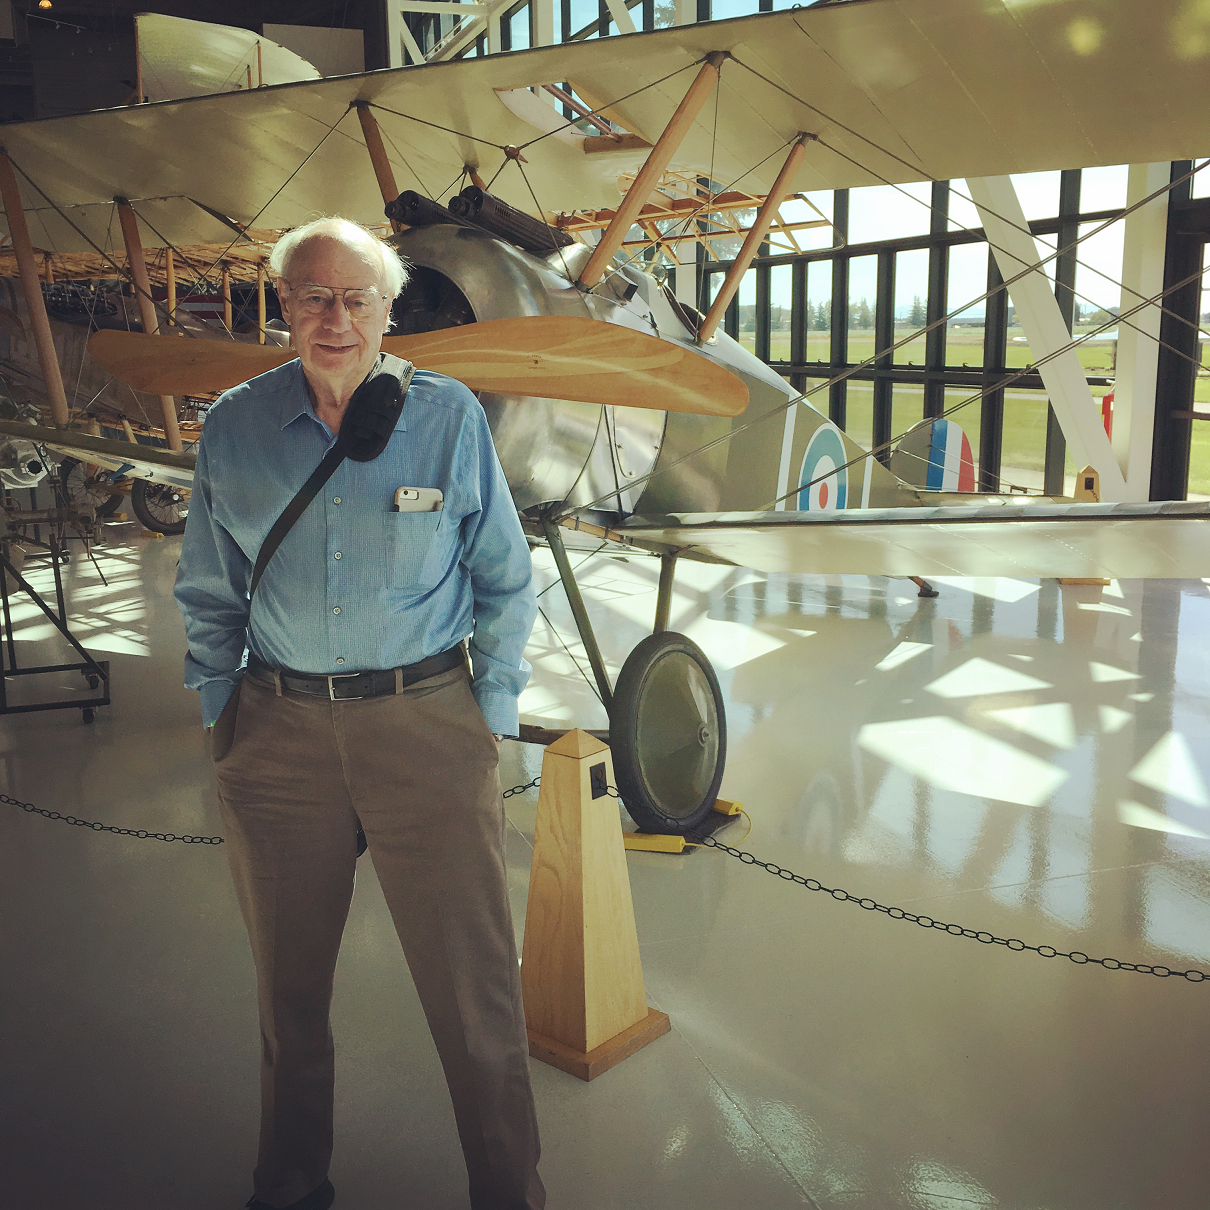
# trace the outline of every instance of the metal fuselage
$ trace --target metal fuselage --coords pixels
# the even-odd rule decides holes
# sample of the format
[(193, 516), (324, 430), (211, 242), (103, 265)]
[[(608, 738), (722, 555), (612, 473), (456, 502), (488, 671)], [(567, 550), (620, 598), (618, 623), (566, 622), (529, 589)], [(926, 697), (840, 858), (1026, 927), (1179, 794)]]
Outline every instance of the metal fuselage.
[[(841, 478), (848, 490), (833, 490), (824, 508), (914, 504), (920, 498), (804, 401), (787, 407), (796, 394), (785, 380), (724, 333), (700, 346), (674, 298), (656, 279), (622, 258), (597, 289), (588, 293), (573, 283), (592, 249), (576, 244), (541, 258), (471, 226), (438, 225), (408, 229), (392, 240), (414, 269), (413, 280), (395, 308), (403, 330), (427, 330), (462, 323), (532, 315), (574, 315), (631, 328), (695, 350), (739, 376), (748, 388), (751, 402), (743, 415), (730, 419), (626, 407), (623, 394), (609, 407), (575, 401), (482, 393), (481, 398), (518, 509), (524, 511), (549, 502), (565, 502), (614, 515), (746, 511), (760, 509), (800, 484), (811, 439), (822, 429), (831, 430), (835, 462), (859, 459)], [(51, 325), (71, 408), (113, 411), (155, 426), (159, 400), (118, 382), (87, 355), (92, 326), (85, 315), (69, 323), (51, 316)], [(0, 366), (18, 398), (42, 401), (41, 375), (19, 281), (0, 278)], [(93, 456), (89, 458), (113, 471), (182, 485), (180, 471)], [(122, 314), (106, 322), (138, 328), (137, 320)], [(197, 337), (230, 338), (192, 323)], [(792, 497), (780, 507), (805, 507)]]
[[(864, 453), (807, 402), (785, 407), (797, 394), (781, 376), (723, 333), (700, 347), (669, 292), (635, 263), (620, 264), (590, 293), (573, 284), (592, 249), (577, 244), (540, 258), (473, 228), (441, 225), (409, 229), (392, 240), (416, 271), (413, 281), (434, 299), (434, 327), (445, 326), (452, 287), (463, 296), (459, 323), (529, 315), (574, 315), (628, 327), (693, 349), (741, 377), (750, 393), (747, 412), (733, 419), (629, 408), (620, 394), (617, 406), (484, 393), (481, 397), (517, 507), (523, 511), (552, 500), (578, 507), (592, 503), (604, 513), (641, 513), (746, 511), (760, 508), (798, 484), (806, 448), (821, 425), (837, 433), (848, 460)], [(868, 504), (916, 503), (917, 495), (870, 457)], [(848, 477), (859, 489), (846, 493), (848, 506), (861, 506), (862, 472)]]

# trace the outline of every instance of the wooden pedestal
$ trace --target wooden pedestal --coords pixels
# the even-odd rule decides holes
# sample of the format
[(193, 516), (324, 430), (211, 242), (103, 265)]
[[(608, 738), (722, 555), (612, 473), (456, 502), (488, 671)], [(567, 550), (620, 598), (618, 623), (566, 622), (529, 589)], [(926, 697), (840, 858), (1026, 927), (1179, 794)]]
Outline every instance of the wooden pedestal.
[(666, 1015), (647, 1007), (617, 800), (605, 790), (615, 783), (608, 745), (577, 729), (551, 744), (544, 754), (525, 929), (521, 975), (531, 1055), (588, 1081), (671, 1029)]

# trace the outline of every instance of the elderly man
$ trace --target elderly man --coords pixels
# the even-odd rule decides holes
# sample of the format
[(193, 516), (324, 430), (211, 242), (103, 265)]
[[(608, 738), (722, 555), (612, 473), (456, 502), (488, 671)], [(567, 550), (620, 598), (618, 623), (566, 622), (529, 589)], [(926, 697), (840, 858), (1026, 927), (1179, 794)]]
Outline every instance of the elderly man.
[[(354, 884), (359, 828), (364, 834), (447, 1077), (468, 1171), (473, 1210), (538, 1210), (544, 1203), (518, 967), (503, 862), (504, 815), (497, 779), (497, 740), (518, 730), (517, 698), (530, 673), (522, 653), (536, 614), (528, 550), (482, 409), (464, 385), (420, 370), (380, 353), (392, 301), (407, 279), (396, 252), (351, 221), (322, 218), (283, 237), (269, 262), (299, 358), (226, 393), (209, 413), (203, 435), (176, 588), (187, 631), (186, 684), (198, 690), (216, 769), (229, 858), (257, 969), (262, 1046), (260, 1147), (250, 1207), (325, 1210), (330, 1206), (334, 1051), (328, 1016), (337, 954)], [(379, 386), (383, 374), (403, 405), (379, 455), (368, 461), (344, 460), (301, 512), (254, 584), (251, 574), (272, 527), (336, 442), (358, 385)]]

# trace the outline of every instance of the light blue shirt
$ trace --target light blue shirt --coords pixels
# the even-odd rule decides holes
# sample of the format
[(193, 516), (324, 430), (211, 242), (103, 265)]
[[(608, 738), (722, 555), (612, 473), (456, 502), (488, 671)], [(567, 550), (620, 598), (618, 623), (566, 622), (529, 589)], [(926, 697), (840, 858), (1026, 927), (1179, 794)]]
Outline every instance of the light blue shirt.
[[(309, 673), (336, 674), (409, 665), (469, 639), (474, 696), (492, 732), (518, 734), (518, 700), (532, 670), (522, 655), (536, 615), (530, 554), (484, 413), (473, 394), (456, 380), (422, 370), (415, 373), (399, 420), (384, 452), (372, 462), (344, 461), (296, 523), (268, 564), (250, 607), (248, 593), (253, 564), (269, 529), (336, 439), (311, 407), (300, 363), (296, 360), (226, 392), (210, 410), (203, 430), (175, 592), (188, 635), (185, 686), (200, 690), (205, 725), (215, 722), (242, 677), (248, 649), (271, 666)], [(440, 488), (445, 506), (440, 512), (394, 512), (395, 491), (400, 487)]]

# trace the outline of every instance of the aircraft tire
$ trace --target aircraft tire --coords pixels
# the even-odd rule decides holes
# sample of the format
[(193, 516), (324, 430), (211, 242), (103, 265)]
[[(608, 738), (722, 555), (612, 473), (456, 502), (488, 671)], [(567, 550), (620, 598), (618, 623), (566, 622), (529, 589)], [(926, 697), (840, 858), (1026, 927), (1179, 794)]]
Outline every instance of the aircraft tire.
[(727, 731), (724, 705), (717, 678), (707, 657), (695, 643), (679, 633), (667, 631), (648, 636), (631, 651), (618, 677), (610, 713), (610, 741), (618, 792), (624, 805), (641, 831), (683, 835), (703, 823), (714, 806), (725, 768)]
[(59, 466), (59, 478), (70, 504), (92, 505), (98, 518), (110, 516), (116, 512), (122, 501), (122, 492), (109, 492), (101, 482), (89, 477), (85, 466), (80, 460), (64, 456)]
[(168, 535), (179, 535), (185, 531), (188, 508), (188, 492), (184, 489), (139, 479), (133, 483), (131, 493), (131, 506), (138, 520), (148, 530)]

